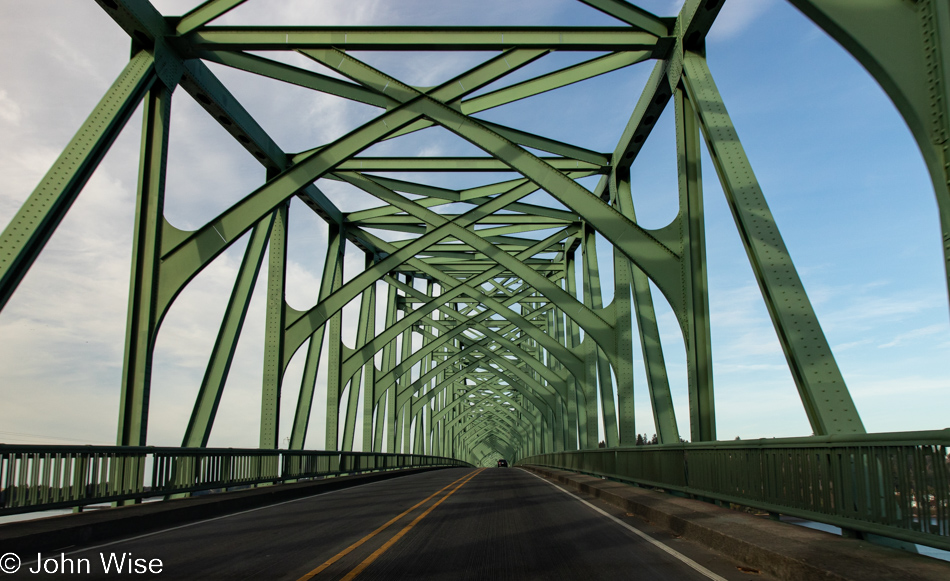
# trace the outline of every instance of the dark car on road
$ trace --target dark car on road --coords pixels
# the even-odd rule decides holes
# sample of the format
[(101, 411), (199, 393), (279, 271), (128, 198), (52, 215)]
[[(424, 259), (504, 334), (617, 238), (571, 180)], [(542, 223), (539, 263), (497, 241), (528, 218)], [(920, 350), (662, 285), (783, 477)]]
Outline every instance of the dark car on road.
[(508, 463), (507, 460), (503, 459), (499, 459), (497, 462), (497, 467), (508, 467)]

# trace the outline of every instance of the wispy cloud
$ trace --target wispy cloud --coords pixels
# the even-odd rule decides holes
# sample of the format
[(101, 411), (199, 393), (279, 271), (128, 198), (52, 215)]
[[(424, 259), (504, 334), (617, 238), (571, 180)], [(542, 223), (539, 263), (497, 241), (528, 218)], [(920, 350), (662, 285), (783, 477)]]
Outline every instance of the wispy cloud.
[(874, 341), (870, 339), (860, 339), (860, 340), (842, 343), (833, 346), (832, 348), (833, 352), (839, 353), (845, 351), (874, 343)]
[(772, 372), (777, 371), (787, 371), (787, 366), (772, 364), (720, 364), (715, 367), (716, 371), (722, 374), (738, 373), (754, 371), (768, 371)]
[[(0, 318), (0, 353), (4, 354), (0, 378), (7, 403), (0, 411), (0, 420), (8, 431), (41, 441), (79, 437), (92, 444), (114, 439), (124, 341), (140, 118), (133, 117)], [(0, 124), (22, 131), (0, 145), (0, 170), (4, 174), (0, 203), (0, 227), (4, 226), (56, 159), (70, 134), (88, 114), (96, 100), (80, 106), (36, 97), (50, 95), (50, 86), (28, 76), (35, 70), (45, 70), (58, 79), (57, 95), (96, 93), (97, 100), (116, 74), (97, 55), (111, 51), (122, 59), (127, 53), (127, 37), (97, 8), (70, 19), (49, 18), (51, 3), (38, 2), (21, 11), (17, 18), (48, 18), (45, 29), (56, 38), (62, 58), (41, 51), (31, 52), (29, 36), (21, 46), (19, 63), (31, 61), (20, 76), (8, 75), (0, 86)], [(246, 244), (241, 240), (207, 267), (179, 296), (162, 325), (156, 348), (148, 442), (167, 445), (179, 444)], [(185, 92), (176, 90), (173, 107), (165, 215), (179, 228), (197, 228), (261, 184), (264, 171)], [(378, 110), (310, 92), (310, 104), (297, 116), (285, 114), (301, 104), (279, 91), (262, 91), (260, 78), (231, 70), (220, 73), (223, 80), (280, 143), (292, 135), (304, 147), (316, 146), (341, 136), (377, 114)], [(264, 328), (262, 296), (266, 296), (266, 265), (265, 261), (222, 403), (212, 440), (219, 445), (255, 446), (259, 409)], [(303, 309), (315, 303), (326, 242), (326, 225), (313, 216), (291, 231), (287, 286), (289, 303)], [(281, 436), (288, 434), (302, 365), (299, 353), (292, 367), (282, 414)], [(347, 280), (363, 269), (362, 256), (349, 252), (345, 271)], [(298, 13), (312, 2), (280, 3), (278, 12)], [(160, 7), (176, 14), (189, 9), (188, 2), (163, 2)], [(249, 2), (251, 19), (275, 7), (266, 3)], [(315, 410), (311, 433), (322, 435), (321, 411)], [(356, 18), (366, 18), (379, 7), (364, 3)], [(356, 329), (346, 326), (343, 339), (352, 345)], [(27, 412), (43, 400), (44, 418)], [(80, 49), (95, 36), (95, 52)], [(267, 104), (275, 110), (266, 114), (254, 110)], [(348, 209), (379, 204), (368, 200)], [(90, 78), (103, 87), (90, 89)], [(80, 35), (76, 22), (86, 22)], [(16, 393), (7, 395), (8, 387), (16, 386)], [(346, 312), (355, 321), (352, 311), (358, 300)], [(297, 213), (308, 211), (295, 203)], [(320, 10), (333, 19), (333, 11)]]
[(743, 33), (762, 15), (774, 4), (774, 0), (730, 0), (724, 4), (708, 35), (709, 39), (715, 41), (726, 41)]
[[(93, 444), (114, 440), (124, 340), (140, 118), (135, 116), (0, 317), (0, 394), (0, 422), (7, 432), (44, 438), (83, 438)], [(0, 71), (0, 123), (6, 138), (0, 142), (0, 228), (6, 225), (127, 61), (128, 37), (93, 3), (33, 0), (0, 5)], [(928, 413), (946, 408), (946, 365), (909, 372), (885, 359), (905, 347), (938, 361), (947, 351), (944, 290), (906, 288), (878, 279), (861, 285), (836, 274), (838, 267), (823, 255), (820, 264), (800, 264), (802, 275), (822, 281), (808, 288), (840, 361), (852, 370), (847, 378), (870, 428), (881, 426), (895, 404), (928, 397)], [(729, 264), (723, 274), (710, 272), (716, 388), (722, 437), (804, 434), (808, 426), (756, 282)], [(209, 266), (178, 299), (159, 335), (150, 424), (150, 443), (178, 444), (194, 399), (244, 247), (242, 241)], [(181, 228), (197, 228), (262, 183), (263, 169), (180, 89), (174, 98), (166, 214)], [(293, 151), (323, 145), (379, 114), (380, 110), (305, 91), (222, 67), (211, 67), (281, 146)], [(226, 15), (219, 23), (375, 24), (449, 21), (460, 12), (444, 12), (445, 2), (268, 2), (253, 0)], [(214, 445), (255, 446), (259, 421), (267, 266), (260, 277), (211, 440)], [(296, 308), (312, 307), (317, 295), (327, 233), (321, 219), (312, 216), (292, 226), (287, 301)], [(576, 2), (486, 0), (478, 3), (451, 3), (475, 24), (546, 21), (551, 24)], [(485, 55), (440, 56), (406, 55), (390, 60), (354, 53), (406, 81), (426, 85), (448, 78)], [(767, 0), (728, 0), (709, 38), (725, 44), (746, 36), (783, 4)], [(680, 422), (688, 425), (682, 338), (668, 307), (660, 316)], [(323, 179), (319, 186), (346, 212), (379, 205), (375, 199), (344, 184)], [(553, 110), (525, 100), (523, 110), (570, 136), (591, 129), (572, 125), (570, 114), (584, 107)], [(434, 130), (415, 135), (424, 155), (452, 155), (470, 145)], [(286, 437), (302, 370), (302, 349), (287, 372), (280, 438)], [(309, 445), (321, 445), (324, 398), (316, 398)], [(181, 14), (198, 0), (159, 0), (156, 4), (168, 14)], [(674, 14), (682, 2), (659, 0), (643, 3), (661, 14)], [(350, 252), (344, 272), (347, 280), (363, 268), (361, 255)], [(937, 425), (912, 409), (901, 425)], [(776, 138), (769, 122), (781, 116), (763, 106), (770, 116), (761, 123), (770, 141)], [(783, 151), (783, 177), (800, 160)], [(378, 149), (398, 152), (404, 141), (394, 140)], [(347, 325), (343, 340), (352, 346), (355, 325)], [(380, 294), (377, 307), (380, 329), (386, 294)], [(650, 424), (648, 397), (638, 410)], [(828, 191), (828, 198), (838, 199), (849, 192)], [(719, 61), (716, 70), (729, 71), (730, 63)], [(609, 263), (609, 253), (601, 251), (601, 265)], [(350, 322), (357, 300), (345, 311)], [(638, 398), (646, 382), (638, 375)], [(710, 169), (704, 187), (715, 182)], [(325, 363), (318, 382), (326, 382)], [(803, 126), (815, 120), (795, 118)], [(28, 32), (42, 27), (43, 36)]]
[(893, 347), (906, 341), (936, 336), (937, 335), (946, 334), (948, 327), (944, 324), (936, 324), (899, 334), (890, 341), (886, 343), (879, 345), (879, 348), (886, 348)]
[(5, 90), (0, 90), (0, 120), (11, 125), (18, 125), (21, 118), (21, 111), (19, 105), (12, 99), (9, 96)]

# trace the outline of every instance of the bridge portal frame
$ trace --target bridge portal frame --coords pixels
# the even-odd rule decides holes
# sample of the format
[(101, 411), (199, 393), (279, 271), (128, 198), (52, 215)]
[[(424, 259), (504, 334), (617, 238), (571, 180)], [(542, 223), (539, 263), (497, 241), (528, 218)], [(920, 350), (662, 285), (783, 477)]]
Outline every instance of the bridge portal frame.
[[(181, 18), (164, 17), (146, 1), (98, 0), (105, 12), (130, 35), (134, 56), (0, 237), (0, 309), (6, 303), (136, 108), (144, 110), (127, 333), (117, 444), (132, 447), (146, 444), (153, 348), (163, 318), (179, 293), (200, 271), (247, 232), (249, 244), (182, 444), (206, 446), (265, 250), (268, 254), (267, 322), (260, 447), (276, 448), (283, 375), (295, 351), (310, 342), (290, 447), (304, 448), (321, 354), (328, 360), (326, 450), (354, 447), (359, 401), (363, 401), (363, 449), (419, 449), (452, 442), (458, 454), (481, 453), (502, 441), (512, 457), (527, 438), (538, 453), (596, 446), (601, 421), (608, 446), (633, 445), (636, 432), (633, 416), (632, 315), (637, 318), (655, 424), (662, 443), (679, 440), (649, 283), (653, 283), (673, 308), (687, 348), (691, 440), (716, 440), (703, 224), (700, 139), (705, 140), (814, 434), (861, 434), (865, 430), (706, 63), (704, 40), (723, 0), (688, 0), (676, 19), (659, 18), (622, 0), (579, 0), (619, 20), (624, 26), (583, 28), (217, 27), (209, 23), (244, 1), (208, 0)], [(834, 0), (789, 0), (857, 57), (891, 97), (919, 144), (935, 187), (950, 277), (950, 6), (938, 0), (882, 0), (869, 10)], [(202, 227), (185, 233), (164, 219), (164, 192), (171, 97), (180, 86), (266, 168), (266, 183)], [(481, 120), (472, 114), (644, 61), (657, 61), (614, 152), (602, 153)], [(334, 142), (295, 154), (283, 152), (202, 61), (215, 63), (378, 107), (381, 115)], [(452, 407), (453, 390), (436, 388), (447, 378), (442, 370), (418, 389), (413, 383), (478, 339), (496, 356), (521, 359), (518, 369), (533, 381), (519, 384), (551, 409), (547, 422), (531, 424), (535, 439), (494, 412), (470, 420), (450, 409), (447, 422), (433, 417)], [(680, 209), (672, 224), (652, 231), (636, 224), (628, 171), (663, 109), (672, 103), (676, 113)], [(326, 265), (317, 305), (302, 313), (285, 304), (287, 221), (293, 196), (331, 225)], [(352, 56), (358, 50), (491, 50), (499, 54), (435, 88), (412, 87)], [(439, 125), (486, 152), (490, 158), (372, 158), (358, 155), (373, 143)], [(371, 172), (490, 171), (516, 171), (520, 178), (461, 191), (378, 177)], [(588, 61), (479, 95), (473, 93), (556, 50), (609, 52)], [(314, 185), (318, 177), (343, 181), (381, 200), (381, 207), (346, 214)], [(615, 299), (603, 306), (595, 244), (598, 235), (613, 246)], [(248, 51), (294, 50), (344, 77), (346, 81), (254, 55)], [(343, 307), (361, 296), (356, 350), (342, 344)], [(366, 269), (344, 283), (342, 264), (347, 242), (366, 254)], [(384, 330), (375, 329), (376, 286), (381, 279), (390, 282)], [(541, 190), (567, 208), (567, 212), (526, 203), (526, 196)], [(381, 227), (418, 236), (403, 242), (386, 241), (368, 230)], [(544, 241), (516, 236), (555, 224), (563, 231)], [(449, 202), (472, 206), (462, 214), (443, 214), (430, 209)], [(599, 185), (590, 193), (575, 180), (600, 174)], [(424, 354), (411, 365), (414, 336), (422, 342)], [(582, 248), (580, 289), (576, 284), (576, 249)], [(413, 403), (434, 389), (439, 392), (414, 410)], [(412, 281), (425, 278), (426, 292), (419, 296)]]

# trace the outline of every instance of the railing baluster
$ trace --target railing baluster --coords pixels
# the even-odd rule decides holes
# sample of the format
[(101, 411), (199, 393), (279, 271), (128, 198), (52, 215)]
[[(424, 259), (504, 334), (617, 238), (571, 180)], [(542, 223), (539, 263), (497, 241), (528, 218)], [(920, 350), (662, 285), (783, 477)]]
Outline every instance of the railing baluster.
[(672, 491), (688, 491), (696, 496), (751, 506), (775, 513), (784, 513), (837, 526), (950, 550), (950, 461), (947, 451), (950, 446), (950, 430), (930, 432), (733, 441), (641, 446), (618, 449), (549, 453), (523, 459), (520, 463), (579, 471)]

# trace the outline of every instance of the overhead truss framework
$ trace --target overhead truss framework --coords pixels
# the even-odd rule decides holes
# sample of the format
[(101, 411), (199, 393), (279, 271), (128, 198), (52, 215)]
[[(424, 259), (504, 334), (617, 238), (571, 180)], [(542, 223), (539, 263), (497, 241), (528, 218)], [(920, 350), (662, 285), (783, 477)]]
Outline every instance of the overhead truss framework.
[[(239, 238), (249, 240), (182, 445), (206, 446), (257, 278), (267, 256), (267, 304), (260, 447), (276, 448), (285, 370), (298, 349), (308, 350), (289, 447), (303, 449), (316, 397), (326, 398), (325, 449), (397, 451), (450, 455), (476, 461), (598, 446), (635, 444), (632, 332), (639, 332), (656, 430), (661, 442), (716, 439), (700, 162), (704, 139), (815, 435), (864, 432), (864, 428), (706, 63), (704, 39), (724, 0), (688, 0), (676, 18), (660, 18), (623, 0), (578, 0), (616, 19), (610, 27), (414, 27), (214, 26), (213, 21), (245, 0), (208, 0), (184, 16), (163, 16), (146, 0), (97, 0), (105, 12), (132, 37), (130, 62), (0, 238), (0, 309), (6, 303), (135, 109), (144, 111), (127, 334), (117, 443), (146, 444), (153, 351), (163, 317), (187, 283)], [(950, 261), (950, 6), (944, 0), (880, 0), (871, 8), (834, 0), (789, 0), (856, 56), (890, 94), (918, 142), (932, 174)], [(196, 231), (180, 231), (163, 218), (171, 98), (180, 86), (266, 168), (266, 182)], [(600, 152), (481, 119), (475, 114), (630, 66), (647, 66), (653, 70), (613, 151)], [(209, 68), (207, 61), (374, 107), (378, 114), (344, 136), (301, 152), (283, 152)], [(667, 227), (651, 230), (638, 225), (630, 188), (630, 168), (658, 118), (667, 107), (674, 110), (679, 174), (679, 214)], [(289, 201), (295, 196), (330, 225), (318, 304), (303, 313), (285, 303)], [(360, 51), (485, 51), (492, 56), (436, 87), (414, 87), (359, 59)], [(689, 389), (689, 434), (679, 434), (655, 316), (651, 280), (675, 313), (686, 345)], [(377, 143), (431, 128), (445, 129), (486, 153), (479, 157), (373, 157), (361, 153)], [(509, 179), (453, 189), (410, 180), (422, 172), (509, 172)], [(337, 207), (315, 184), (318, 179), (341, 181), (379, 200), (376, 207), (354, 211)], [(515, 82), (508, 75), (559, 51), (590, 54), (576, 64)], [(365, 254), (365, 270), (346, 280), (342, 269), (348, 243)], [(270, 54), (293, 51), (336, 75), (286, 64)], [(604, 305), (600, 269), (603, 259), (612, 266), (613, 301)], [(354, 349), (342, 343), (343, 326), (357, 328)], [(358, 320), (344, 320), (343, 308), (358, 304)], [(597, 239), (608, 242), (612, 255), (597, 257)], [(316, 382), (320, 364), (327, 365), (325, 390)], [(599, 180), (592, 192), (578, 181), (594, 176)]]

